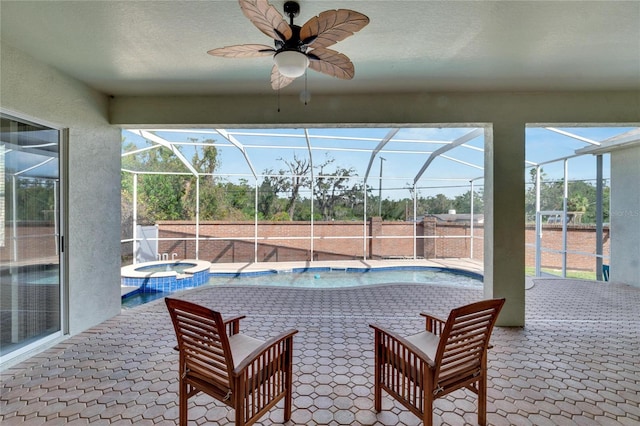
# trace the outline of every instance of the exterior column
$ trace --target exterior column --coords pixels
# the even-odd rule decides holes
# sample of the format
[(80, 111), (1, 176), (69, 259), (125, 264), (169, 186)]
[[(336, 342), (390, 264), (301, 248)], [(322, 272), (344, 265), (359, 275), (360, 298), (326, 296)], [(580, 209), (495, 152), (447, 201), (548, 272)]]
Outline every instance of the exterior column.
[(611, 236), (610, 245), (611, 249), (610, 260), (610, 281), (625, 283), (640, 288), (640, 193), (637, 188), (640, 177), (640, 146), (636, 146), (616, 150), (611, 152), (611, 189), (610, 228)]
[(517, 122), (498, 122), (485, 130), (485, 228), (484, 251), (484, 297), (489, 298), (506, 298), (506, 302), (498, 319), (497, 326), (524, 326), (525, 320), (525, 185), (524, 181), (525, 141), (525, 123)]

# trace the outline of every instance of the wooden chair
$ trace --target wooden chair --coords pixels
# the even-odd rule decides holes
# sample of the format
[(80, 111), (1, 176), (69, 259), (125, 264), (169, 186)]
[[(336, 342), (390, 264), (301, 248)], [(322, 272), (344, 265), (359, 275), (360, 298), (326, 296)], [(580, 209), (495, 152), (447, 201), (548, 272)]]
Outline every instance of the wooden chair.
[(433, 401), (458, 389), (466, 387), (478, 395), (478, 424), (486, 425), (487, 353), (490, 336), (496, 320), (505, 300), (501, 299), (491, 299), (474, 303), (453, 309), (445, 321), (425, 313), (420, 314), (426, 318), (426, 328), (423, 332), (404, 338), (378, 326), (370, 325), (374, 330), (375, 342), (374, 406), (377, 412), (381, 412), (382, 389), (423, 420), (424, 425), (432, 425)]
[(284, 423), (290, 419), (292, 405), (292, 362), (293, 336), (298, 330), (291, 330), (265, 342), (240, 333), (240, 320), (245, 316), (238, 316), (224, 320), (220, 313), (196, 304), (176, 299), (165, 298), (177, 337), (179, 354), (179, 411), (180, 425), (186, 425), (188, 419), (187, 406), (189, 398), (201, 392), (205, 393), (235, 409), (235, 424), (240, 426), (253, 424), (278, 402), (284, 398)]

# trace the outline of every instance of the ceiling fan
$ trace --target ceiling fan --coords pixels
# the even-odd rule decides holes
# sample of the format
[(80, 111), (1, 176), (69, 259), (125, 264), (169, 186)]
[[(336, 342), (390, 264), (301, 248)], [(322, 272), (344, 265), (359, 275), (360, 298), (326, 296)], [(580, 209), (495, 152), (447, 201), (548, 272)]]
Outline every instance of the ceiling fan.
[(267, 0), (239, 0), (240, 6), (245, 16), (261, 31), (274, 40), (274, 47), (261, 44), (246, 44), (229, 46), (210, 50), (206, 53), (215, 56), (234, 58), (241, 58), (265, 56), (273, 56), (274, 64), (271, 74), (271, 85), (274, 90), (281, 89), (305, 73), (307, 67), (319, 72), (342, 79), (352, 79), (354, 75), (354, 66), (348, 57), (328, 47), (354, 34), (369, 23), (369, 18), (361, 13), (346, 9), (330, 10), (325, 11), (307, 21), (302, 27), (293, 24), (293, 18), (299, 15), (300, 7), (296, 1), (285, 1), (284, 12), (289, 18), (289, 24), (284, 18)]

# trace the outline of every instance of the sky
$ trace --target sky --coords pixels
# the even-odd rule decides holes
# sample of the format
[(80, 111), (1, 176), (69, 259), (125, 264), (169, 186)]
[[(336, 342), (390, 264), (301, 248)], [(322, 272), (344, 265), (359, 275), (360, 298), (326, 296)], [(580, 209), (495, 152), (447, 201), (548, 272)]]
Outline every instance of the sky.
[[(472, 127), (446, 128), (404, 128), (398, 129), (369, 127), (365, 128), (307, 128), (313, 155), (313, 163), (316, 167), (330, 159), (335, 159), (324, 171), (332, 172), (337, 168), (352, 168), (357, 176), (365, 176), (369, 169), (367, 184), (377, 192), (382, 172), (382, 198), (399, 199), (410, 197), (409, 188), (425, 163), (435, 150), (466, 136), (470, 140), (434, 158), (417, 183), (419, 195), (423, 197), (443, 193), (450, 198), (470, 190), (470, 181), (474, 179), (474, 188), (482, 188), (484, 139), (482, 132)], [(305, 159), (309, 157), (305, 129), (226, 129), (243, 150), (258, 176), (270, 169), (276, 171), (287, 168), (283, 159), (291, 161), (295, 156)], [(242, 150), (230, 143), (213, 129), (158, 131), (153, 132), (167, 141), (184, 143), (195, 140), (199, 143), (214, 139), (218, 151), (221, 175), (227, 175), (229, 180), (237, 182), (241, 178), (254, 182), (253, 175)], [(573, 155), (577, 149), (588, 147), (589, 143), (541, 127), (529, 127), (526, 132), (526, 161), (538, 163)], [(620, 127), (561, 128), (561, 130), (577, 136), (599, 142), (632, 129)], [(569, 161), (569, 175), (571, 179), (595, 179), (595, 156), (585, 155)], [(563, 161), (542, 166), (548, 179), (562, 179), (564, 168)], [(147, 145), (143, 137), (125, 130), (122, 135), (126, 143), (134, 143), (139, 149)], [(393, 136), (372, 161), (371, 153), (384, 138)], [(193, 145), (180, 145), (186, 158), (191, 159), (195, 149)], [(605, 155), (604, 177), (609, 178), (609, 160)], [(476, 130), (477, 137), (467, 136)], [(528, 181), (528, 169), (524, 178)]]

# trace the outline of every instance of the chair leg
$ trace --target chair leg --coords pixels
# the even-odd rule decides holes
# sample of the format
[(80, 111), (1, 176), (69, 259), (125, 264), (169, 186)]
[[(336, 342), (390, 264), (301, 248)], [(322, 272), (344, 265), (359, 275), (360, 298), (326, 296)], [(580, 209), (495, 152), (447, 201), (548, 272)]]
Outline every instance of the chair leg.
[(246, 403), (245, 399), (236, 397), (236, 402), (234, 403), (235, 409), (235, 426), (245, 426), (246, 422), (245, 415), (245, 408), (244, 403)]
[(289, 421), (291, 417), (292, 407), (292, 385), (293, 377), (292, 368), (293, 346), (293, 339), (288, 339), (285, 343), (285, 353), (283, 354), (284, 358), (284, 369), (285, 391), (284, 414), (284, 422)]
[(180, 426), (187, 426), (188, 422), (188, 385), (184, 380), (180, 380), (179, 387), (179, 422)]
[(284, 422), (290, 421), (292, 410), (292, 372), (289, 366), (286, 376), (286, 387), (284, 407)]
[(422, 418), (424, 426), (432, 426), (433, 422), (433, 418), (434, 384), (432, 373), (434, 373), (425, 365), (423, 376), (423, 418)]
[(432, 395), (427, 392), (425, 392), (424, 402), (423, 423), (424, 426), (432, 426), (433, 422), (433, 399)]
[(380, 350), (381, 341), (380, 336), (378, 332), (376, 332), (374, 337), (375, 341), (374, 346), (374, 405), (375, 411), (379, 413), (382, 409), (382, 405), (381, 398), (382, 400), (380, 381), (381, 383), (381, 364)]
[(478, 424), (481, 426), (486, 426), (486, 408), (487, 392), (486, 369), (482, 369), (479, 377), (478, 384)]

